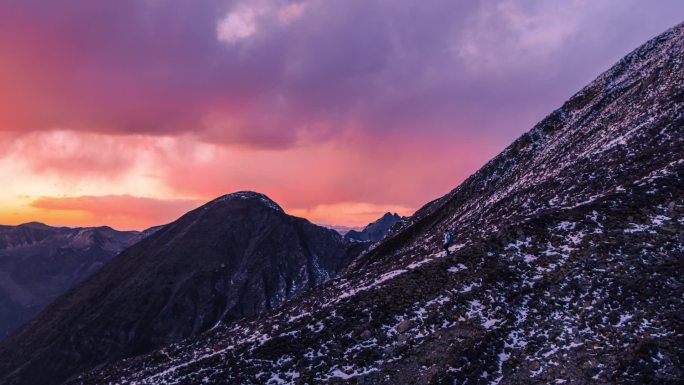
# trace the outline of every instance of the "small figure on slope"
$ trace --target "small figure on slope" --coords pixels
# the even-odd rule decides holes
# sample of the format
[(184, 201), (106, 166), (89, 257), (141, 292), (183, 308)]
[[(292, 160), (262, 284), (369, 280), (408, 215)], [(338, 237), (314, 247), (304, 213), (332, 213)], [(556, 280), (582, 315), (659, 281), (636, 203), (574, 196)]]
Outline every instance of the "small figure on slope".
[(450, 254), (450, 252), (449, 248), (451, 245), (453, 241), (453, 234), (449, 231), (445, 231), (444, 236), (444, 244), (443, 246), (445, 250), (447, 256), (451, 255)]

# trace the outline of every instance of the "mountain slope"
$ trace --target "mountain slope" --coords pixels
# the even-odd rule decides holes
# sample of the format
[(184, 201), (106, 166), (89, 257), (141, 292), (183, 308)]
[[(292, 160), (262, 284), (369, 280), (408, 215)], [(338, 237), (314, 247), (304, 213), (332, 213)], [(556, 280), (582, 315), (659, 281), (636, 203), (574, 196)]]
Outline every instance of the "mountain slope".
[[(684, 56), (684, 25), (679, 25), (629, 54), (450, 193), (420, 209), (401, 230), (362, 254), (345, 273), (317, 290), (262, 318), (215, 329), (202, 336), (169, 346), (154, 353), (109, 365), (78, 378), (73, 384), (127, 383), (148, 384), (232, 384), (354, 382), (377, 384), (413, 383), (418, 384), (544, 384), (681, 383), (684, 379), (684, 279)], [(440, 251), (441, 233), (452, 229), (456, 240), (451, 258)]]
[(316, 226), (303, 219), (286, 215), (280, 207), (264, 195), (250, 192), (242, 192), (224, 196), (190, 212), (117, 256), (100, 270), (56, 301), (37, 317), (0, 344), (0, 356), (11, 358), (0, 361), (0, 384), (58, 384), (71, 375), (113, 359), (139, 354), (209, 329), (222, 320), (228, 322), (275, 308), (287, 299), (323, 282), (347, 265), (367, 245), (347, 243), (336, 231)]
[(98, 269), (111, 258), (129, 246), (143, 238), (147, 234), (135, 231), (117, 231), (107, 227), (83, 228), (52, 227), (39, 223), (27, 223), (17, 226), (0, 226), (0, 338), (4, 337), (21, 324), (34, 316), (48, 304), (71, 287)]
[(381, 240), (390, 230), (395, 224), (402, 221), (402, 217), (395, 213), (393, 214), (388, 212), (374, 222), (369, 224), (362, 231), (351, 230), (345, 234), (345, 238), (360, 241), (370, 241), (375, 242)]

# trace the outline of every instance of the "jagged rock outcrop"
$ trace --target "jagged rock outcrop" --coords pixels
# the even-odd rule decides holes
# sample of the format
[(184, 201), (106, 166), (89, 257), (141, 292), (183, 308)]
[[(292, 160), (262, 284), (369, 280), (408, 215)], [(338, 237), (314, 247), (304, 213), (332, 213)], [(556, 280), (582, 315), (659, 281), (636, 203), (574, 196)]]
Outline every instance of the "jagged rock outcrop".
[(34, 316), (48, 304), (71, 287), (101, 267), (110, 259), (154, 230), (144, 232), (130, 231), (117, 231), (108, 227), (77, 228), (53, 227), (33, 222), (15, 226), (0, 226), (0, 338), (4, 338), (21, 324)]
[[(684, 219), (684, 25), (679, 25), (635, 50), (595, 80), (450, 193), (419, 210), (399, 232), (389, 236), (358, 258), (343, 275), (269, 315), (212, 330), (204, 336), (168, 346), (148, 355), (108, 365), (75, 379), (72, 384), (124, 383), (163, 384), (363, 383), (368, 384), (521, 384), (678, 384), (684, 381)], [(440, 249), (443, 230), (455, 231), (455, 241), (450, 258)]]
[(377, 220), (367, 225), (364, 229), (359, 231), (351, 230), (345, 234), (345, 238), (360, 241), (370, 241), (375, 242), (381, 240), (390, 230), (394, 226), (405, 219), (396, 213), (387, 212), (387, 213)]
[(0, 384), (39, 385), (58, 384), (75, 374), (112, 360), (139, 354), (202, 332), (218, 325), (220, 320), (226, 323), (276, 308), (285, 301), (327, 280), (343, 268), (365, 248), (368, 244), (347, 242), (335, 231), (314, 225), (306, 220), (288, 215), (275, 203), (264, 195), (252, 192), (240, 192), (221, 197), (187, 214), (116, 256), (100, 270), (58, 299), (39, 315), (0, 344)]

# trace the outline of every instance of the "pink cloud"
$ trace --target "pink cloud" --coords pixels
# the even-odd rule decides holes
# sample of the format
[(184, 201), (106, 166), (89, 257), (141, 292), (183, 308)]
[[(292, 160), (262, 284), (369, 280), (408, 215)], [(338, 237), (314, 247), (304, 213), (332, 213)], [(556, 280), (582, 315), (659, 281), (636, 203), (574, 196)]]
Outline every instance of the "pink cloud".
[(9, 151), (2, 154), (0, 158), (9, 157), (25, 162), (33, 172), (38, 174), (45, 173), (55, 174), (65, 178), (80, 178), (85, 176), (108, 177), (116, 177), (124, 174), (136, 166), (139, 153), (136, 149), (145, 148), (150, 139), (135, 137), (115, 137), (105, 135), (54, 130), (56, 131), (36, 132), (15, 136), (7, 144)]
[[(243, 2), (124, 1), (104, 2), (77, 0), (57, 4), (28, 0), (0, 3), (0, 22), (5, 32), (0, 37), (0, 85), (0, 130), (24, 131), (61, 129), (118, 134), (173, 135), (195, 134), (207, 142), (237, 144), (257, 148), (285, 148), (300, 145), (302, 140), (324, 141), (342, 134), (350, 124), (373, 136), (419, 129), (426, 136), (460, 138), (473, 129), (512, 139), (634, 46), (678, 21), (682, 2), (664, 1), (659, 8), (632, 1), (602, 5), (579, 1), (568, 4), (499, 1), (494, 5), (445, 1), (425, 3), (406, 0), (378, 3), (315, 0), (285, 4), (273, 1)], [(501, 64), (494, 80), (469, 74), (473, 63), (484, 69), (494, 62)], [(216, 31), (224, 31), (225, 39), (246, 39), (250, 44), (225, 44)], [(539, 67), (552, 69), (540, 80)]]
[(450, 142), (441, 143), (430, 138), (410, 137), (394, 137), (376, 138), (353, 134), (347, 139), (314, 146), (304, 146), (282, 151), (257, 151), (226, 149), (219, 151), (205, 161), (185, 162), (181, 159), (168, 160), (158, 166), (160, 176), (177, 194), (208, 197), (241, 189), (250, 189), (264, 192), (287, 208), (306, 209), (321, 204), (332, 204), (348, 202), (401, 205), (414, 208), (450, 190), (499, 150), (499, 145), (494, 141), (465, 139), (455, 144)]

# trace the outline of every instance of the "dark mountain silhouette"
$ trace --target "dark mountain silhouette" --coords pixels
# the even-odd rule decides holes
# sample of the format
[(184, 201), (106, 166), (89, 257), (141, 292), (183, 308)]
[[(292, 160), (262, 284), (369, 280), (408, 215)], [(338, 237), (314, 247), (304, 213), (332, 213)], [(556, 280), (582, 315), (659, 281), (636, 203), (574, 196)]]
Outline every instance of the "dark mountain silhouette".
[(360, 241), (370, 241), (375, 242), (380, 240), (385, 237), (385, 236), (396, 223), (400, 222), (405, 219), (396, 213), (388, 212), (374, 222), (369, 224), (361, 231), (351, 230), (345, 234), (345, 238)]
[[(403, 227), (357, 258), (344, 273), (276, 312), (226, 327), (218, 327), (206, 334), (133, 359), (108, 365), (75, 379), (72, 384), (134, 383), (159, 384), (363, 383), (368, 384), (677, 384), (684, 382), (684, 156), (684, 23), (645, 44), (614, 65), (447, 195), (424, 206)], [(456, 238), (449, 258), (441, 249), (442, 231), (452, 229)]]
[(118, 255), (96, 273), (58, 299), (37, 317), (10, 336), (0, 346), (0, 384), (58, 384), (70, 376), (113, 359), (136, 355), (199, 333), (214, 327), (221, 321), (229, 322), (276, 308), (285, 301), (325, 281), (342, 269), (368, 245), (361, 243), (347, 242), (335, 231), (314, 225), (306, 220), (285, 214), (280, 207), (264, 195), (251, 192), (240, 192), (221, 197), (189, 213)]
[(129, 231), (117, 231), (107, 227), (77, 228), (53, 227), (34, 222), (15, 226), (0, 226), (0, 338), (4, 337), (21, 324), (34, 316), (48, 304), (71, 287), (98, 269), (115, 255), (153, 231), (152, 229), (145, 232)]

